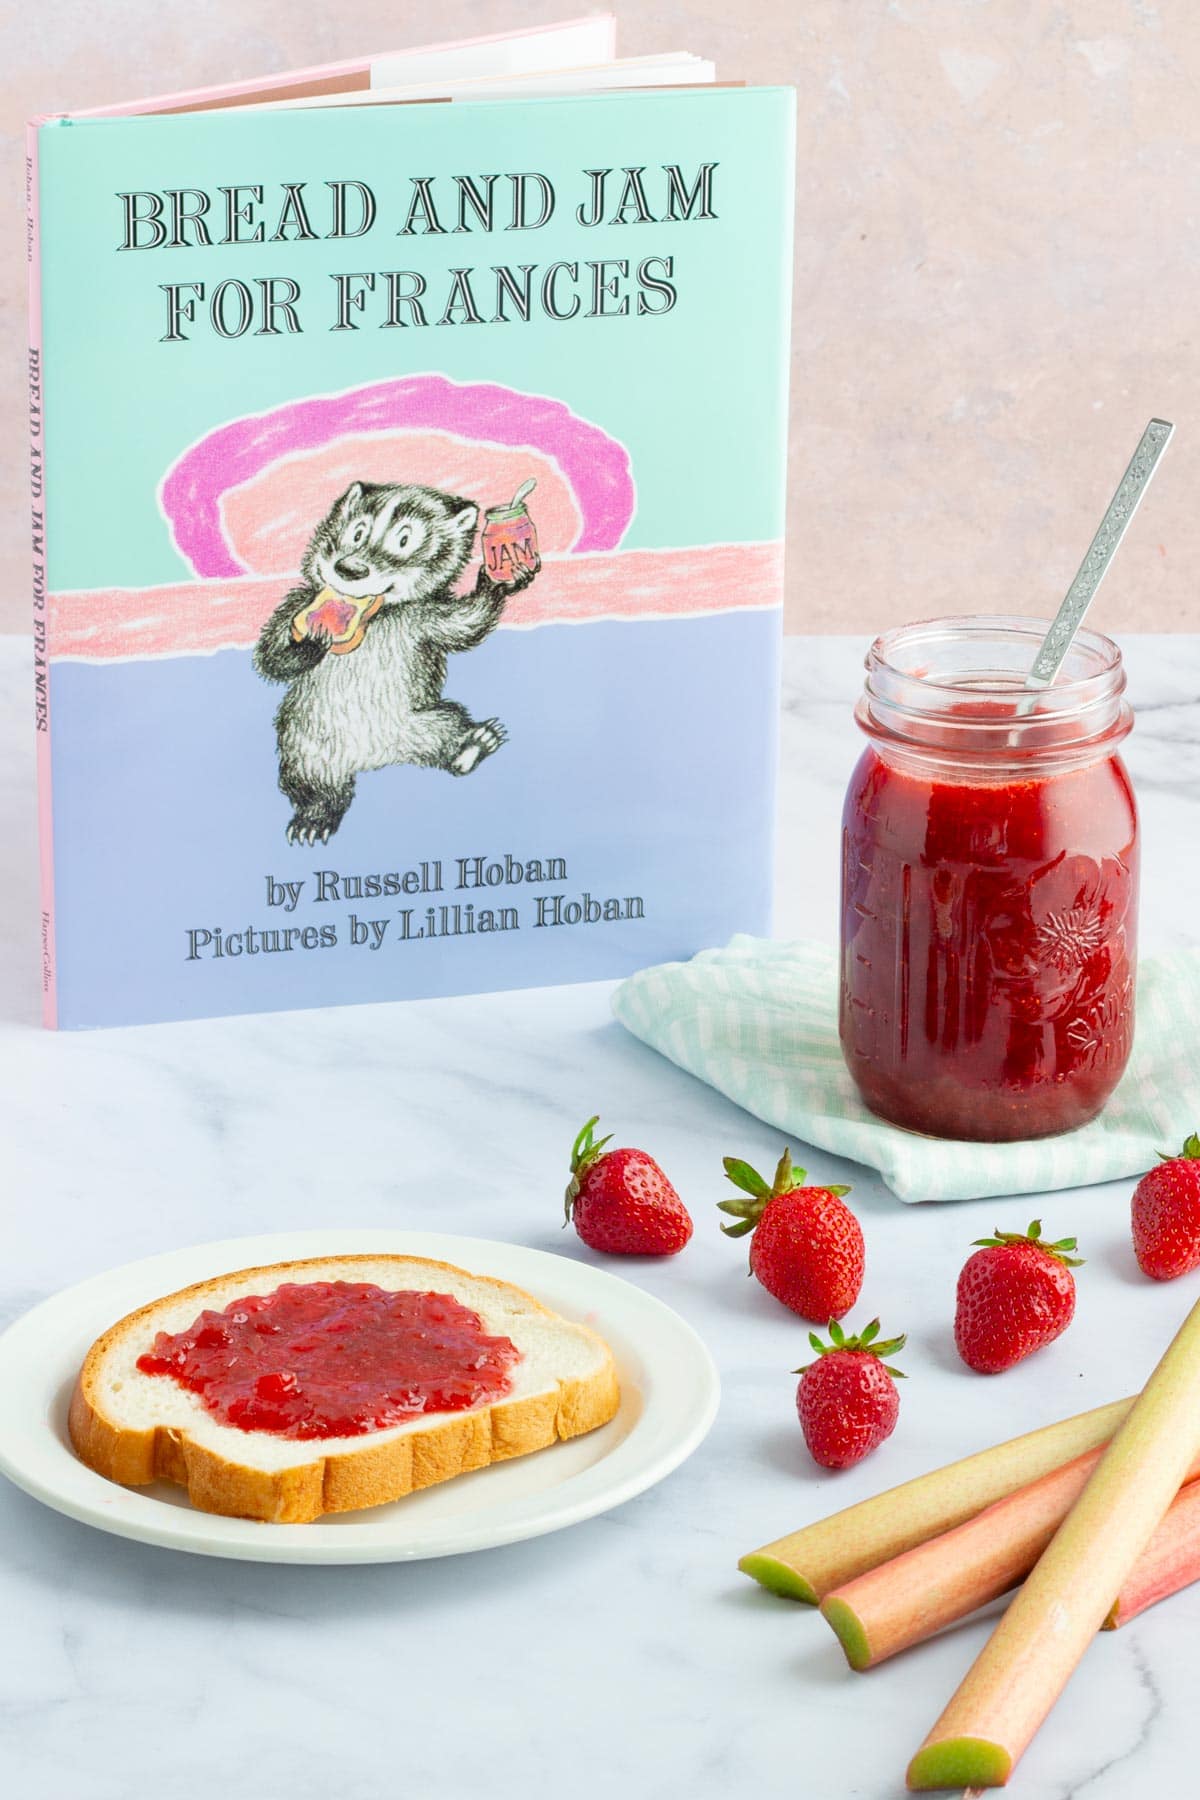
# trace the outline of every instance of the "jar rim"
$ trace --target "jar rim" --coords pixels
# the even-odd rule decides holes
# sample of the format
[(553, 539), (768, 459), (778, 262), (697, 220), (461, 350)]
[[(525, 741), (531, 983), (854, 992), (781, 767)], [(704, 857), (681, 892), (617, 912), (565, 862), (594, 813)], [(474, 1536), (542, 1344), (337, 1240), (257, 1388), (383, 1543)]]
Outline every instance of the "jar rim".
[(1047, 687), (1027, 689), (1024, 681), (1050, 623), (1025, 615), (983, 614), (927, 619), (891, 629), (875, 639), (867, 655), (865, 691), (857, 710), (858, 722), (874, 741), (971, 767), (1027, 768), (1032, 762), (1056, 766), (1108, 752), (1132, 727), (1132, 713), (1124, 698), (1126, 682), (1120, 646), (1102, 633), (1082, 628), (1074, 639), (1059, 677)]
[[(927, 618), (889, 629), (875, 638), (868, 653), (867, 665), (893, 668), (910, 680), (918, 680), (933, 688), (961, 687), (968, 693), (1012, 694), (1014, 681), (1000, 679), (991, 684), (975, 680), (969, 684), (899, 669), (892, 658), (901, 645), (935, 644), (955, 636), (964, 641), (1006, 638), (1029, 644), (1029, 668), (1052, 622), (1025, 615), (979, 614)], [(1088, 674), (1072, 677), (1064, 670), (1053, 684), (1055, 691), (1064, 694), (1084, 691), (1090, 683), (1109, 681), (1122, 664), (1121, 650), (1113, 639), (1085, 626), (1076, 633), (1067, 663), (1090, 657), (1095, 665)]]

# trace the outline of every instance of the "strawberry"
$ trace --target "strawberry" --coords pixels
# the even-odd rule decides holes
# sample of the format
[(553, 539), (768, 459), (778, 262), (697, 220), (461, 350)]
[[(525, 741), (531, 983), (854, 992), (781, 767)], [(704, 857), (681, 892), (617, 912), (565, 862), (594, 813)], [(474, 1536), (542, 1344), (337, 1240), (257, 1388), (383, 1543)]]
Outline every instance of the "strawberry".
[(804, 1170), (793, 1168), (789, 1149), (784, 1152), (771, 1185), (744, 1161), (726, 1157), (723, 1162), (728, 1178), (750, 1198), (718, 1201), (719, 1209), (736, 1217), (739, 1223), (721, 1227), (732, 1238), (754, 1232), (750, 1248), (750, 1270), (774, 1297), (800, 1316), (819, 1323), (842, 1317), (857, 1302), (864, 1271), (864, 1244), (861, 1226), (841, 1197), (850, 1191), (846, 1186), (806, 1187)]
[(797, 1410), (806, 1443), (815, 1461), (824, 1468), (839, 1469), (854, 1465), (892, 1434), (898, 1417), (899, 1397), (894, 1378), (904, 1374), (883, 1361), (903, 1348), (905, 1336), (879, 1342), (880, 1322), (876, 1318), (857, 1336), (847, 1338), (835, 1320), (829, 1321), (830, 1345), (824, 1345), (814, 1332), (808, 1339), (817, 1354), (817, 1361), (794, 1372), (801, 1376), (797, 1391)]
[(1157, 1280), (1169, 1280), (1200, 1265), (1200, 1136), (1192, 1133), (1177, 1156), (1160, 1155), (1160, 1163), (1139, 1181), (1132, 1197), (1132, 1232), (1136, 1259), (1143, 1273)]
[(599, 1119), (593, 1116), (577, 1136), (571, 1155), (571, 1178), (565, 1197), (566, 1223), (573, 1219), (579, 1236), (590, 1248), (611, 1254), (672, 1255), (683, 1249), (692, 1235), (693, 1222), (679, 1196), (656, 1162), (642, 1150), (626, 1148), (607, 1151), (611, 1136), (595, 1141), (593, 1133)]
[(1071, 1270), (1083, 1260), (1070, 1254), (1078, 1243), (1074, 1237), (1048, 1243), (1041, 1239), (1041, 1223), (1035, 1220), (1026, 1234), (997, 1232), (993, 1237), (974, 1241), (981, 1247), (967, 1260), (958, 1279), (954, 1338), (961, 1358), (975, 1371), (986, 1374), (1001, 1372), (1059, 1337), (1071, 1322), (1075, 1307), (1075, 1284)]

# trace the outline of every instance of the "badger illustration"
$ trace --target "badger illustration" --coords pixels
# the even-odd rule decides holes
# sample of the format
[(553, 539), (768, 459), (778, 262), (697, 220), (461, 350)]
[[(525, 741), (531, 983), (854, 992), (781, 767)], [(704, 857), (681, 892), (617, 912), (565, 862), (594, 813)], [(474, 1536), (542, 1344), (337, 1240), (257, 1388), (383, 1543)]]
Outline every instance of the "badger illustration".
[[(507, 734), (497, 718), (474, 721), (462, 705), (443, 698), (449, 653), (475, 648), (496, 627), (509, 594), (528, 585), (537, 569), (522, 569), (506, 587), (492, 583), (482, 566), (473, 592), (457, 596), (452, 590), (471, 556), (478, 515), (476, 504), (428, 487), (353, 483), (315, 530), (301, 562), (303, 584), (289, 592), (265, 624), (253, 655), (260, 676), (289, 685), (275, 716), (281, 788), (295, 810), (286, 831), (289, 842), (310, 845), (335, 833), (353, 798), (357, 772), (407, 763), (465, 776), (502, 745)], [(356, 615), (358, 636), (350, 653), (334, 653), (335, 640), (319, 604), (326, 591), (342, 613)], [(295, 621), (311, 605), (313, 612), (297, 642)]]

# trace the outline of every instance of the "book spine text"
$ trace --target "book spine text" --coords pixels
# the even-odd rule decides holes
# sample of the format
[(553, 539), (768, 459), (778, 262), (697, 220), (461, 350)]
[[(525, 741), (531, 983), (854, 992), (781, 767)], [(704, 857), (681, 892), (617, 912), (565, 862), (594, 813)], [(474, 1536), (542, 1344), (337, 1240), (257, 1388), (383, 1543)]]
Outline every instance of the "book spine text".
[(30, 475), (34, 669), (40, 857), (40, 962), (44, 1023), (52, 1028), (57, 1022), (55, 948), (53, 841), (51, 809), (51, 760), (46, 523), (46, 455), (44, 363), (42, 329), (38, 151), (39, 120), (28, 126), (26, 170), (28, 287), (29, 299), (28, 400), (28, 448)]

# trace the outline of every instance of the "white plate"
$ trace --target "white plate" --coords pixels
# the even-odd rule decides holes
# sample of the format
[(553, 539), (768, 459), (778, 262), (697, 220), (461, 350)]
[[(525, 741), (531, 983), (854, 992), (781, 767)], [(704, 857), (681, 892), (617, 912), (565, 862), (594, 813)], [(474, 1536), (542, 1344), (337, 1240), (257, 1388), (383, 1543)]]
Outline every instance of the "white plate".
[[(117, 1535), (192, 1553), (267, 1562), (366, 1563), (428, 1558), (493, 1547), (556, 1530), (603, 1512), (640, 1493), (674, 1470), (703, 1441), (716, 1413), (720, 1387), (711, 1356), (694, 1331), (654, 1296), (590, 1264), (520, 1246), (436, 1233), (373, 1230), (298, 1232), (229, 1240), (156, 1256), (90, 1279), (41, 1303), (0, 1336), (0, 1472), (40, 1501), (71, 1517)], [(193, 1509), (181, 1490), (167, 1483), (129, 1491), (96, 1474), (74, 1457), (66, 1430), (69, 1399), (82, 1358), (98, 1334), (134, 1308), (196, 1281), (249, 1266), (296, 1259), (359, 1253), (392, 1253), (435, 1258), (516, 1283), (562, 1315), (598, 1329), (615, 1353), (622, 1393), (618, 1414), (608, 1425), (585, 1436), (375, 1508), (298, 1525), (273, 1525), (212, 1515)]]

